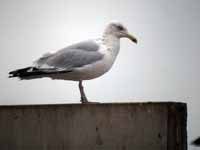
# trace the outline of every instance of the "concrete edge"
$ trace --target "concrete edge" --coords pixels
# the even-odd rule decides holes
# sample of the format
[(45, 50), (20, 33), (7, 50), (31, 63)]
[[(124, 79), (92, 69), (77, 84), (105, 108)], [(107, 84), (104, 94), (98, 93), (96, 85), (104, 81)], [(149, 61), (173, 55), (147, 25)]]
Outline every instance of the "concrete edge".
[(116, 102), (108, 103), (90, 103), (86, 104), (76, 103), (65, 103), (49, 104), (22, 104), (16, 105), (18, 104), (14, 105), (0, 105), (0, 108), (5, 107), (37, 107), (35, 106), (39, 107), (43, 107), (47, 106), (46, 107), (56, 106), (60, 107), (58, 106), (70, 106), (75, 105), (79, 106), (92, 105), (103, 105), (101, 106), (106, 105), (142, 105), (140, 106), (145, 105), (167, 105), (165, 104), (169, 105), (176, 104), (180, 106), (178, 107), (187, 107), (187, 103), (183, 102), (168, 101), (164, 101), (158, 102), (160, 101), (153, 102), (150, 101), (146, 102), (121, 102), (117, 103), (119, 102), (114, 103)]

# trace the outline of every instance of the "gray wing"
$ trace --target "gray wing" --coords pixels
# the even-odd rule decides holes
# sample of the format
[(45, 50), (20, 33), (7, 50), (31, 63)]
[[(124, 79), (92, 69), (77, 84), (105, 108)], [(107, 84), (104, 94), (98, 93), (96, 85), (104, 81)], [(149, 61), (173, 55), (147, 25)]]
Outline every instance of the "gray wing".
[(100, 60), (104, 57), (103, 56), (102, 54), (98, 52), (99, 46), (93, 41), (86, 41), (84, 42), (78, 43), (62, 49), (53, 54), (46, 54), (42, 56), (44, 57), (39, 58), (35, 63), (35, 64), (37, 67), (38, 68), (42, 68), (61, 71), (66, 70), (72, 70), (75, 68), (81, 67), (86, 65), (91, 64)]

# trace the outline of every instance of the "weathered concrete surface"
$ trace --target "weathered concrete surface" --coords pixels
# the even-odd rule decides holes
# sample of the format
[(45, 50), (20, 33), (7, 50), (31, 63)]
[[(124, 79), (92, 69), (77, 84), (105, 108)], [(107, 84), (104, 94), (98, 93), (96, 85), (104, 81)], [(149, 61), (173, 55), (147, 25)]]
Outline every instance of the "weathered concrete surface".
[(0, 106), (0, 150), (187, 150), (187, 140), (186, 125), (187, 111), (186, 104), (182, 103), (129, 103), (123, 104), (90, 104), (86, 105), (76, 104), (52, 105), (14, 106)]

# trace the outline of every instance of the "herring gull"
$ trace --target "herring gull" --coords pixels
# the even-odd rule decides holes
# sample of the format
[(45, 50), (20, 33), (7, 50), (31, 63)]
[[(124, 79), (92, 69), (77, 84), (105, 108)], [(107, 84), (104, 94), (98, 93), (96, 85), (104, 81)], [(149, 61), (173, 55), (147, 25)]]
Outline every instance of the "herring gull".
[(53, 53), (50, 52), (45, 54), (34, 62), (33, 65), (25, 68), (19, 69), (9, 72), (9, 78), (17, 77), (23, 80), (37, 79), (38, 78), (48, 77), (52, 79), (68, 80), (79, 81), (79, 87), (81, 98), (81, 103), (87, 103), (89, 102), (85, 94), (84, 89), (82, 83), (83, 80), (88, 80), (96, 78), (100, 76), (109, 71), (115, 61), (120, 49), (120, 38), (128, 38), (133, 42), (137, 43), (137, 39), (132, 35), (128, 31), (125, 26), (118, 22), (110, 22), (106, 27), (101, 38), (96, 39), (92, 40), (89, 40), (74, 44), (59, 50)]

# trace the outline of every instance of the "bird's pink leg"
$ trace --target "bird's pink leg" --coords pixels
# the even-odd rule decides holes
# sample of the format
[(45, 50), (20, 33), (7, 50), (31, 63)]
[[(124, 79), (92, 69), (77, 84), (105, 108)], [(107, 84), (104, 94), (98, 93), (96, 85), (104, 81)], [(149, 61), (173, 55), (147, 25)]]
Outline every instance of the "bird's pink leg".
[(81, 103), (88, 103), (90, 101), (88, 101), (84, 91), (84, 88), (82, 84), (82, 81), (79, 81), (79, 88), (81, 96), (81, 101), (80, 99)]
[(82, 81), (79, 81), (79, 88), (81, 96), (81, 100), (80, 100), (82, 104), (99, 104), (99, 102), (89, 102), (85, 94), (83, 84), (82, 86)]

